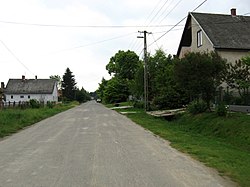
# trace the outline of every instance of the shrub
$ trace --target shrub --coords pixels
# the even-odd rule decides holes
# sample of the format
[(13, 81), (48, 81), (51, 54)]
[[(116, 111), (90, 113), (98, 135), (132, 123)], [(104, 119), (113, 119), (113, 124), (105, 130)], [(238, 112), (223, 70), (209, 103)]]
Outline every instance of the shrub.
[(55, 102), (47, 101), (47, 107), (49, 108), (53, 108), (55, 106)]
[(207, 110), (207, 106), (205, 102), (202, 100), (195, 100), (193, 101), (189, 104), (187, 108), (188, 112), (194, 115), (197, 114), (205, 112)]
[(36, 99), (32, 99), (31, 98), (30, 103), (31, 108), (40, 108), (40, 104), (39, 101), (35, 100)]
[(140, 109), (144, 108), (144, 102), (142, 101), (135, 101), (133, 105), (135, 109), (136, 108), (139, 108)]
[(227, 114), (227, 109), (225, 105), (221, 103), (221, 104), (218, 105), (216, 109), (216, 112), (218, 116), (226, 116)]

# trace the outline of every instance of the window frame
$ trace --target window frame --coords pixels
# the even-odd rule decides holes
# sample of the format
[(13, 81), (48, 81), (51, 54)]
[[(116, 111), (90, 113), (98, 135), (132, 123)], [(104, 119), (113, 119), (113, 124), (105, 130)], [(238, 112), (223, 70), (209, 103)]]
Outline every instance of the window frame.
[(202, 40), (202, 30), (198, 30), (200, 31), (197, 31), (197, 46), (198, 48), (202, 46), (203, 45)]

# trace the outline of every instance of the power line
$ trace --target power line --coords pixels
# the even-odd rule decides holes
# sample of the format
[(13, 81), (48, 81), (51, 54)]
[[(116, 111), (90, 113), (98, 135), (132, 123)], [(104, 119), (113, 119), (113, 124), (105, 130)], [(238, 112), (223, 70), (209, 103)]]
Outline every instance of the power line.
[(163, 20), (167, 18), (167, 16), (169, 16), (174, 9), (180, 4), (182, 0), (179, 0), (177, 4), (167, 13), (169, 14), (165, 14), (167, 15), (163, 17), (163, 19), (158, 23), (160, 24)]
[(166, 7), (158, 17), (155, 22), (157, 22), (161, 17), (162, 16), (165, 14), (173, 2), (173, 0), (171, 2), (170, 0), (168, 6), (166, 6)]
[(11, 48), (7, 48), (9, 47), (1, 40), (0, 41), (2, 44), (9, 52), (22, 66), (32, 74), (35, 75), (21, 60), (9, 49)]
[(160, 49), (160, 48), (155, 38), (153, 33), (152, 32), (152, 36), (154, 40), (154, 42), (155, 42), (158, 49)]
[(145, 22), (145, 25), (147, 21), (151, 16), (161, 2), (163, 0), (159, 0), (157, 4), (156, 5), (147, 18)]
[(48, 24), (44, 24), (30, 23), (18, 22), (6, 21), (0, 20), (0, 23), (9, 24), (20, 25), (29, 26), (46, 27), (50, 27), (67, 28), (130, 28), (147, 27), (161, 27), (174, 26), (172, 25), (153, 25), (149, 26), (137, 25), (66, 25)]
[[(156, 5), (155, 5), (153, 9), (147, 17), (144, 23), (145, 26), (148, 20), (154, 12), (156, 9), (160, 4), (163, 0), (159, 0)], [(138, 40), (136, 40), (135, 37), (131, 43), (130, 43), (128, 48), (131, 49), (137, 48), (136, 47), (138, 44)]]
[(56, 53), (62, 52), (64, 51), (68, 51), (80, 48), (82, 48), (90, 46), (95, 45), (106, 42), (122, 38), (127, 37), (131, 35), (136, 33), (137, 32), (133, 32), (131, 33), (127, 33), (129, 34), (122, 35), (115, 37), (99, 41), (83, 45), (70, 48), (65, 49), (55, 52)]
[(165, 2), (157, 12), (155, 15), (150, 21), (148, 25), (149, 28), (151, 26), (149, 26), (152, 22), (157, 16), (163, 8), (167, 3), (169, 0), (166, 0)]
[[(188, 17), (186, 16), (183, 18), (172, 27), (162, 35), (160, 37), (155, 40), (157, 41), (155, 41), (148, 46), (150, 46), (159, 40), (172, 30), (177, 26), (184, 20)], [(197, 6), (192, 12), (196, 10), (204, 4), (207, 0), (205, 0)]]

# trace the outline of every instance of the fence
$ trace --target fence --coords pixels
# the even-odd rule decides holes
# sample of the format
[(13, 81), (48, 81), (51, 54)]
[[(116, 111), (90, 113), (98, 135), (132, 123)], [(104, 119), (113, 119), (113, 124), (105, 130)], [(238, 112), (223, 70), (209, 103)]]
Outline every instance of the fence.
[[(14, 108), (20, 108), (24, 109), (26, 108), (30, 108), (31, 106), (29, 101), (23, 102), (25, 101), (14, 102), (16, 101), (12, 102), (9, 101), (9, 102), (0, 101), (0, 111), (1, 109)], [(40, 106), (44, 106), (44, 102), (39, 102), (39, 104)]]

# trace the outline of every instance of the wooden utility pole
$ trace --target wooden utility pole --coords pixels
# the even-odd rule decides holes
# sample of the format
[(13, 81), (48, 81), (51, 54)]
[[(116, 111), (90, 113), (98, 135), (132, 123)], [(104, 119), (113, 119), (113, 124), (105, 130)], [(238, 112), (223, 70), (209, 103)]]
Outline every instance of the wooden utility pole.
[(146, 112), (148, 109), (148, 73), (147, 58), (147, 40), (146, 38), (147, 34), (152, 34), (146, 31), (139, 31), (137, 32), (145, 34), (142, 36), (144, 37), (137, 37), (140, 38), (144, 38), (144, 108)]

